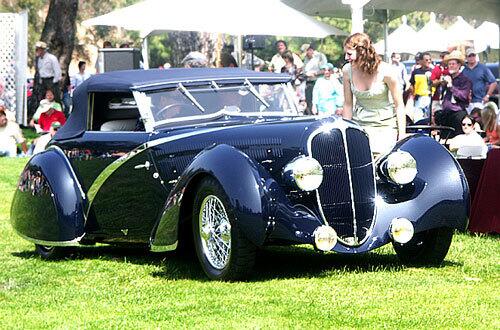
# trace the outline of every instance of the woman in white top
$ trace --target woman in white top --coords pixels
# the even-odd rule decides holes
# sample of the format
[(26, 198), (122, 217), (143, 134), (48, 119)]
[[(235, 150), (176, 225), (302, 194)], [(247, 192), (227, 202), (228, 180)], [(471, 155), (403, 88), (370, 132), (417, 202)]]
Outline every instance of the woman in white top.
[(342, 115), (345, 119), (354, 119), (369, 135), (372, 152), (377, 156), (390, 151), (398, 139), (402, 139), (406, 134), (406, 121), (401, 90), (398, 87), (398, 82), (395, 71), (390, 64), (382, 62), (375, 50), (368, 35), (361, 33), (355, 33), (347, 38), (344, 43), (345, 59), (349, 62), (343, 68), (344, 104)]
[(462, 119), (462, 128), (463, 134), (457, 135), (453, 139), (449, 140), (449, 147), (450, 151), (454, 153), (458, 157), (477, 157), (486, 158), (486, 156), (488, 149), (482, 137), (475, 131), (474, 127), (475, 123), (475, 119), (472, 116), (468, 115)]

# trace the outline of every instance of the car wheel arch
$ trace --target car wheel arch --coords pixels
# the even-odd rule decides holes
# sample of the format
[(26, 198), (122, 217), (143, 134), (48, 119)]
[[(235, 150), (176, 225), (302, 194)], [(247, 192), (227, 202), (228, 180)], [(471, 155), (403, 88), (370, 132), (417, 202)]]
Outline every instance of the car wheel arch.
[[(168, 240), (171, 245), (174, 239), (179, 243), (181, 239), (186, 237), (186, 222), (190, 224), (190, 216), (187, 216), (192, 208), (192, 204), (198, 183), (208, 176), (212, 177), (218, 181), (231, 201), (231, 206), (236, 210), (235, 215), (243, 224), (243, 234), (254, 244), (259, 246), (263, 244), (265, 237), (265, 227), (263, 213), (265, 209), (262, 194), (263, 187), (260, 178), (260, 174), (256, 167), (257, 165), (245, 154), (236, 148), (225, 144), (221, 144), (202, 150), (193, 160), (183, 172), (178, 182), (169, 195), (169, 200), (179, 199), (176, 234), (175, 239), (169, 236)], [(161, 232), (163, 218), (152, 232), (151, 245), (165, 245), (166, 240), (165, 233)], [(167, 201), (166, 209), (172, 208), (175, 203)], [(252, 187), (256, 189), (246, 189), (241, 187)], [(177, 248), (182, 248), (182, 244)]]

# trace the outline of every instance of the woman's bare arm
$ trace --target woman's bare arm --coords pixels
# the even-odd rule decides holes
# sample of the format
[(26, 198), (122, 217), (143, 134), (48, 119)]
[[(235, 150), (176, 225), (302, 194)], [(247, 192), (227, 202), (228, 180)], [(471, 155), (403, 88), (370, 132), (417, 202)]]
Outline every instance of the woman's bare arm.
[(349, 72), (346, 65), (342, 70), (343, 74), (343, 78), (344, 100), (344, 104), (342, 113), (342, 117), (346, 119), (352, 119), (353, 114), (352, 110), (353, 106), (353, 96), (350, 83)]

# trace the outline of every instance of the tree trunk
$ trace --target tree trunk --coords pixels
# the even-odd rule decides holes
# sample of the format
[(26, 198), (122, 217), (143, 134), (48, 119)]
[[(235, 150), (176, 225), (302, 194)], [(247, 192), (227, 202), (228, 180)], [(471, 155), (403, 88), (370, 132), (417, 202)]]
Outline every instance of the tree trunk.
[(46, 42), (49, 47), (49, 51), (58, 58), (61, 66), (62, 72), (68, 73), (68, 68), (71, 61), (75, 41), (76, 27), (76, 20), (78, 8), (78, 0), (51, 0), (43, 31), (42, 30), (41, 40)]
[(198, 32), (186, 32), (182, 31), (178, 32), (168, 32), (168, 42), (172, 50), (170, 58), (171, 63), (173, 67), (179, 67), (182, 60), (190, 51), (199, 51), (200, 45), (200, 37)]
[[(76, 28), (76, 22), (78, 7), (78, 0), (51, 0), (49, 6), (48, 12), (40, 40), (47, 43), (50, 53), (54, 55), (58, 58), (63, 76), (59, 86), (65, 89), (69, 82), (68, 68), (71, 61), (75, 42)], [(35, 77), (32, 96), (28, 101), (28, 111), (29, 115), (33, 114), (38, 106), (39, 102), (43, 97), (40, 79), (38, 79), (38, 70)], [(56, 93), (57, 100), (60, 93)], [(35, 60), (35, 67), (38, 62)]]
[(168, 44), (171, 50), (170, 63), (173, 67), (179, 67), (183, 58), (191, 51), (198, 51), (206, 55), (209, 65), (215, 61), (215, 52), (216, 34), (193, 32), (178, 31), (168, 33)]

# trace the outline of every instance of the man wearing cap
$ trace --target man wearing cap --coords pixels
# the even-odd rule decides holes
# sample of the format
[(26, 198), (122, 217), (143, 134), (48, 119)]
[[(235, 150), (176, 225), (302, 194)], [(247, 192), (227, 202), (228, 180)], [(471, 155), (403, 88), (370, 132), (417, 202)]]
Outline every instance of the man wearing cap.
[(315, 50), (314, 45), (310, 44), (303, 44), (300, 51), (305, 52), (304, 61), (304, 72), (306, 77), (305, 96), (307, 105), (306, 112), (308, 114), (312, 114), (311, 110), (312, 108), (312, 96), (315, 83), (319, 77), (322, 73), (321, 67), (327, 64), (327, 60), (325, 55)]
[(34, 142), (34, 144), (33, 155), (41, 152), (45, 150), (47, 145), (60, 127), (61, 127), (61, 123), (57, 121), (56, 122), (51, 123), (50, 128), (48, 133), (41, 136), (37, 139)]
[(53, 90), (56, 101), (60, 102), (60, 94), (59, 81), (61, 80), (62, 74), (59, 62), (57, 58), (52, 54), (47, 51), (47, 43), (40, 41), (35, 44), (36, 52), (35, 50), (36, 55), (37, 69), (40, 77), (41, 91), (41, 95), (45, 95), (46, 90), (51, 89)]
[(469, 48), (466, 50), (467, 60), (467, 64), (462, 72), (472, 81), (472, 99), (467, 111), (469, 112), (476, 107), (483, 109), (485, 103), (489, 102), (489, 97), (493, 94), (497, 86), (495, 78), (489, 69), (485, 65), (478, 62), (476, 52), (473, 48)]
[(21, 144), (22, 150), (25, 155), (27, 151), (27, 146), (24, 138), (18, 124), (12, 121), (8, 120), (5, 111), (0, 110), (0, 156), (15, 157), (17, 154), (17, 143)]
[(469, 78), (462, 73), (460, 69), (464, 62), (464, 58), (461, 52), (457, 50), (453, 50), (449, 55), (445, 56), (444, 61), (448, 68), (449, 75), (443, 76), (441, 84), (444, 89), (444, 93), (442, 105), (442, 111), (438, 111), (434, 113), (436, 124), (452, 127), (456, 130), (449, 137), (454, 137), (462, 132), (461, 124), (462, 120), (467, 114), (466, 109), (469, 103), (469, 97), (472, 87), (472, 83)]

